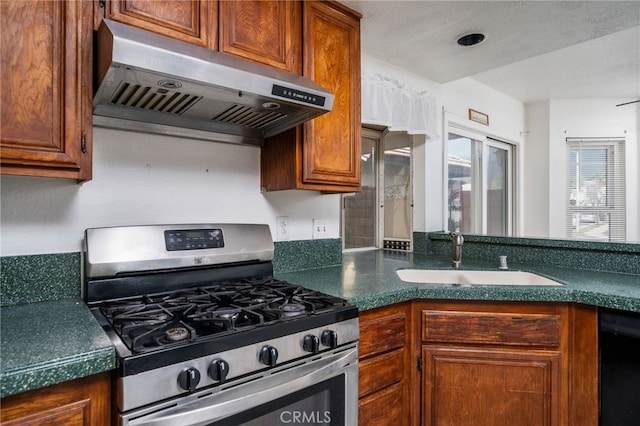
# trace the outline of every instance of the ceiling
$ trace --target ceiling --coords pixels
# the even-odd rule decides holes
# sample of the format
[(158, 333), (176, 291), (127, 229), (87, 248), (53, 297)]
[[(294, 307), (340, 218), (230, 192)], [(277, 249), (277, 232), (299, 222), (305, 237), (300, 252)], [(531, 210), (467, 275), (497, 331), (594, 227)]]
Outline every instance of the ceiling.
[[(445, 83), (469, 76), (524, 103), (553, 98), (607, 98), (640, 99), (640, 1), (480, 1), (393, 1), (347, 0), (341, 2), (362, 13), (361, 38), (363, 52), (438, 83)], [(476, 46), (462, 47), (455, 42), (459, 37), (472, 32), (482, 32), (487, 38)]]

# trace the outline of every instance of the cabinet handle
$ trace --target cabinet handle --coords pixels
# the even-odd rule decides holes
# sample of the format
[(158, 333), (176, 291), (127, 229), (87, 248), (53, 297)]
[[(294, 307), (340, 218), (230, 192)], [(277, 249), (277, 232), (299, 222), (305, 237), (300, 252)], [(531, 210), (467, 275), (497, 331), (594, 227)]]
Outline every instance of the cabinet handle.
[(86, 131), (84, 130), (82, 130), (81, 135), (81, 151), (82, 153), (86, 153), (87, 152), (86, 143)]

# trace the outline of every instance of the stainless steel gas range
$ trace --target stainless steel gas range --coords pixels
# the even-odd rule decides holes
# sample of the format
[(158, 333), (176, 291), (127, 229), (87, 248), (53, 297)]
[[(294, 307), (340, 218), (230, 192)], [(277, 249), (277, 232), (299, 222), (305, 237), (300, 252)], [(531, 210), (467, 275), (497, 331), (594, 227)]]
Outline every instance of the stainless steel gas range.
[(332, 425), (357, 425), (358, 343), (358, 309), (341, 299), (273, 278), (274, 246), (268, 226), (241, 224), (198, 224), (194, 225), (154, 225), (87, 229), (85, 235), (85, 300), (116, 348), (118, 365), (114, 386), (114, 402), (117, 407), (116, 421), (118, 425)]

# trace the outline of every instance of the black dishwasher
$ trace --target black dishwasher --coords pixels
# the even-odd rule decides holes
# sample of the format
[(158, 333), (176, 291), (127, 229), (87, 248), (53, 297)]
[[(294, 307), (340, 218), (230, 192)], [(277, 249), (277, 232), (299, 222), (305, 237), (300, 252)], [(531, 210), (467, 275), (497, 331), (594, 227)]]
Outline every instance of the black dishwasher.
[(601, 309), (599, 315), (600, 363), (600, 426), (636, 426), (640, 424), (640, 314), (631, 312), (608, 309)]

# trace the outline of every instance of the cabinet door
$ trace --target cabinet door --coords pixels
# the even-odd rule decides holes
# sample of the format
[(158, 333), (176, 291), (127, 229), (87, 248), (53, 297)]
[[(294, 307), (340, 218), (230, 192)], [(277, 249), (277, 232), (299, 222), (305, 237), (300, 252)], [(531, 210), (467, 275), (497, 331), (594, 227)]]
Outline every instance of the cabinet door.
[(342, 9), (337, 4), (312, 1), (304, 1), (303, 46), (303, 75), (310, 78), (333, 93), (335, 97), (332, 111), (305, 123), (304, 130), (302, 181), (307, 184), (332, 184), (352, 187), (351, 191), (360, 189), (361, 118), (360, 111), (361, 96), (360, 59), (360, 23), (359, 18)]
[(332, 111), (284, 133), (266, 140), (261, 152), (261, 191), (296, 189), (317, 190), (327, 192), (352, 192), (360, 190), (360, 155), (361, 151), (360, 92), (360, 15), (334, 2), (309, 1), (303, 1), (303, 74), (335, 94), (335, 99)]
[(219, 5), (219, 51), (234, 55), (299, 74), (301, 73), (301, 39), (302, 35), (301, 24), (301, 3), (297, 1), (252, 1), (222, 1)]
[(0, 120), (2, 174), (74, 178), (84, 180), (91, 178), (91, 139), (92, 131), (91, 90), (92, 66), (91, 62), (92, 24), (92, 2), (42, 0), (44, 1), (0, 1), (0, 19), (2, 23), (0, 58), (1, 91)]
[(461, 347), (425, 346), (423, 348), (423, 424), (431, 426), (449, 425), (464, 426), (502, 425), (517, 426), (548, 426), (560, 424), (561, 385), (560, 380), (561, 356), (559, 352), (509, 351), (494, 349), (472, 349)]
[(217, 2), (206, 0), (113, 0), (108, 3), (105, 16), (110, 19), (187, 42), (217, 50)]
[(3, 426), (33, 425), (31, 426), (43, 425), (88, 426), (110, 424), (110, 376), (108, 372), (44, 388), (7, 397), (2, 399), (1, 421)]

